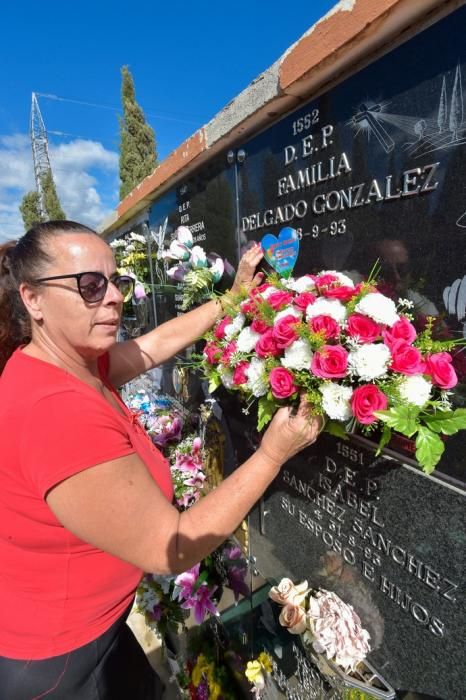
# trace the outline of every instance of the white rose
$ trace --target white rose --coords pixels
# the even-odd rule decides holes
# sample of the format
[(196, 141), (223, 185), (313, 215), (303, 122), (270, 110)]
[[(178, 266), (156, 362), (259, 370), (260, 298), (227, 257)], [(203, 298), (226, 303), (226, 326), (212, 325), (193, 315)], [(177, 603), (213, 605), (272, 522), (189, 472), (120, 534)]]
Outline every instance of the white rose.
[(313, 280), (307, 276), (303, 276), (296, 279), (291, 278), (283, 283), (287, 288), (300, 294), (306, 291), (310, 291), (316, 288)]
[(290, 306), (288, 306), (282, 310), (277, 313), (274, 319), (274, 325), (282, 318), (291, 315), (297, 318), (297, 319), (301, 319), (302, 318), (302, 314), (299, 310), (294, 307)]
[(231, 323), (224, 327), (225, 339), (230, 340), (236, 335), (240, 332), (244, 325), (245, 321), (245, 316), (242, 314), (237, 314)]
[(400, 396), (408, 402), (420, 407), (424, 406), (431, 396), (432, 384), (421, 375), (413, 375), (404, 377), (399, 386)]
[(332, 317), (336, 322), (340, 324), (345, 320), (347, 312), (345, 307), (339, 300), (333, 299), (327, 299), (323, 297), (319, 297), (314, 303), (308, 305), (306, 309), (306, 319), (309, 320), (314, 317), (320, 315), (324, 315)]
[(309, 370), (313, 354), (311, 347), (307, 340), (303, 339), (298, 339), (285, 349), (284, 357), (281, 360), (281, 364), (288, 369), (303, 370)]
[(265, 363), (257, 357), (253, 357), (248, 368), (246, 370), (246, 375), (248, 379), (246, 386), (257, 398), (267, 393), (267, 379), (265, 371)]
[(348, 368), (365, 381), (371, 381), (386, 374), (388, 365), (391, 359), (391, 355), (388, 347), (381, 343), (365, 344), (350, 352), (348, 358)]
[(260, 334), (254, 331), (248, 326), (248, 327), (243, 328), (237, 338), (237, 350), (241, 352), (249, 353), (254, 349), (256, 344), (260, 338)]
[(190, 252), (188, 248), (183, 244), (176, 239), (170, 243), (169, 250), (163, 255), (166, 257), (184, 261), (188, 260), (190, 256)]
[(394, 325), (400, 318), (397, 312), (395, 302), (384, 295), (377, 292), (373, 293), (370, 293), (363, 297), (358, 303), (355, 308), (355, 311), (364, 315), (368, 316), (378, 323), (386, 325), (390, 327)]
[(322, 385), (319, 389), (322, 395), (322, 407), (330, 419), (342, 421), (348, 420), (352, 415), (350, 404), (350, 400), (353, 392), (352, 388), (340, 385), (336, 383), (330, 382)]
[(345, 286), (354, 287), (354, 283), (353, 283), (352, 279), (342, 273), (338, 272), (334, 270), (327, 270), (320, 273), (319, 272), (319, 276), (322, 275), (332, 275), (336, 277), (341, 284)]

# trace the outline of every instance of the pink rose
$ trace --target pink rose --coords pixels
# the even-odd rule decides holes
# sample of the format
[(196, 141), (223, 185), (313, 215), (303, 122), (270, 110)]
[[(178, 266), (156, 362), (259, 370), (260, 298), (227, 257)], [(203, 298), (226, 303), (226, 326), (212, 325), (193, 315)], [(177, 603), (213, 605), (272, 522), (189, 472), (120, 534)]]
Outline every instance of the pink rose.
[(294, 315), (290, 314), (283, 317), (274, 325), (272, 333), (275, 341), (278, 348), (282, 349), (287, 347), (293, 343), (299, 337), (295, 327), (299, 321)]
[(453, 388), (458, 383), (458, 377), (452, 365), (452, 356), (447, 352), (440, 352), (431, 355), (426, 358), (426, 373), (430, 375), (434, 384), (444, 390)]
[(293, 300), (293, 304), (299, 308), (299, 309), (304, 311), (308, 305), (314, 303), (316, 299), (316, 296), (310, 292), (302, 292), (296, 296)]
[(288, 604), (299, 605), (305, 598), (308, 591), (307, 581), (305, 581), (300, 584), (295, 585), (289, 578), (282, 578), (278, 585), (271, 588), (269, 592), (269, 597), (274, 601), (282, 605)]
[(373, 320), (367, 316), (357, 313), (352, 313), (348, 319), (348, 335), (359, 340), (361, 343), (372, 343), (381, 335), (381, 327)]
[(254, 297), (261, 294), (268, 288), (271, 286), (268, 282), (266, 282), (254, 288), (250, 291), (250, 296)]
[(287, 398), (296, 392), (297, 392), (297, 388), (294, 382), (294, 378), (290, 371), (283, 367), (276, 367), (271, 370), (269, 377), (272, 393), (276, 398), (280, 399)]
[(251, 329), (256, 332), (259, 333), (263, 333), (267, 331), (270, 327), (271, 326), (268, 326), (266, 322), (258, 318), (256, 318), (252, 321), (251, 325)]
[(236, 341), (230, 341), (226, 347), (223, 351), (220, 361), (223, 364), (228, 364), (230, 361), (231, 357), (236, 350), (237, 349), (237, 345)]
[(206, 344), (203, 352), (209, 364), (215, 365), (218, 362), (222, 354), (222, 350), (214, 342), (210, 342)]
[(271, 294), (267, 299), (267, 301), (274, 310), (278, 310), (283, 307), (289, 304), (293, 298), (293, 294), (289, 292), (279, 290)]
[(240, 308), (243, 314), (252, 314), (255, 312), (256, 308), (255, 303), (253, 300), (248, 299), (240, 303)]
[(225, 336), (225, 327), (231, 323), (233, 319), (231, 317), (227, 316), (221, 320), (215, 328), (214, 333), (215, 337), (220, 340), (224, 338)]
[(279, 355), (280, 351), (276, 344), (275, 340), (273, 336), (273, 332), (271, 327), (262, 334), (255, 347), (255, 351), (260, 358), (263, 358), (271, 356), (274, 357)]
[(332, 338), (338, 337), (340, 331), (338, 323), (331, 316), (325, 315), (319, 315), (312, 318), (309, 322), (309, 326), (311, 331), (315, 333), (319, 333), (324, 332), (324, 337), (326, 340)]
[(335, 285), (327, 288), (322, 291), (323, 296), (330, 298), (338, 299), (342, 301), (348, 301), (357, 293), (356, 288), (344, 285)]
[(305, 632), (306, 628), (306, 614), (304, 609), (300, 606), (290, 604), (286, 604), (282, 609), (279, 618), (280, 624), (288, 630), (291, 634), (301, 634)]
[(406, 318), (402, 317), (392, 327), (383, 332), (384, 343), (390, 348), (394, 341), (401, 339), (406, 341), (407, 343), (412, 344), (418, 335), (414, 327)]
[(423, 374), (425, 371), (426, 365), (419, 350), (402, 339), (394, 340), (390, 347), (390, 351), (392, 356), (392, 361), (390, 368), (395, 371), (408, 375)]
[(338, 277), (330, 273), (318, 276), (314, 278), (315, 285), (319, 288), (327, 287), (339, 281)]
[(329, 345), (324, 345), (320, 350), (315, 352), (311, 364), (311, 371), (316, 376), (329, 379), (345, 377), (347, 373), (348, 357), (348, 352), (340, 345), (333, 346)]
[(240, 361), (236, 366), (233, 373), (233, 384), (238, 386), (247, 383), (248, 379), (246, 372), (249, 366), (249, 362), (245, 361)]
[(354, 390), (351, 399), (351, 405), (352, 411), (358, 421), (362, 424), (367, 425), (377, 421), (374, 411), (385, 410), (388, 405), (388, 400), (385, 394), (374, 384), (368, 384), (361, 386)]

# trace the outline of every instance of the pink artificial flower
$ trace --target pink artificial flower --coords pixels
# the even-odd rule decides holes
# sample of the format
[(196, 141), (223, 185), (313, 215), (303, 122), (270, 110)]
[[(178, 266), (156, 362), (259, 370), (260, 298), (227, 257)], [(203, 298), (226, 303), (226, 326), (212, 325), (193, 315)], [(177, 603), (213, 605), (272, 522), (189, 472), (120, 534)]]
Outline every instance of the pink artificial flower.
[(283, 349), (291, 345), (299, 337), (296, 331), (296, 326), (299, 322), (295, 315), (290, 314), (279, 319), (279, 321), (274, 325), (272, 333), (277, 346), (277, 348)]
[(181, 590), (178, 595), (178, 599), (185, 599), (190, 598), (193, 594), (193, 589), (196, 582), (199, 576), (200, 562), (192, 568), (176, 577), (175, 581), (175, 585), (181, 588)]
[(236, 341), (230, 341), (225, 348), (220, 358), (220, 363), (227, 365), (229, 364), (232, 356), (236, 351), (237, 345)]
[(182, 603), (181, 607), (185, 609), (193, 609), (196, 622), (200, 624), (204, 621), (205, 615), (209, 612), (214, 615), (218, 615), (218, 611), (211, 598), (217, 589), (217, 586), (208, 588), (207, 584), (203, 583), (192, 596), (188, 598)]
[(274, 310), (278, 310), (286, 306), (291, 302), (293, 298), (293, 293), (280, 290), (271, 294), (267, 299), (267, 301)]
[(329, 345), (324, 345), (321, 349), (315, 352), (312, 359), (311, 368), (312, 373), (316, 376), (327, 379), (342, 378), (346, 376), (348, 363), (348, 352), (340, 345), (333, 346)]
[(293, 300), (293, 305), (297, 306), (300, 310), (305, 311), (308, 305), (312, 304), (316, 301), (316, 296), (310, 292), (302, 292), (296, 296)]
[(225, 327), (232, 323), (233, 319), (229, 316), (225, 316), (217, 325), (214, 330), (214, 334), (217, 339), (222, 340), (225, 336)]
[(280, 351), (273, 336), (273, 332), (272, 328), (265, 331), (257, 342), (255, 348), (256, 354), (261, 358), (265, 358), (270, 356), (274, 357), (279, 355)]
[(338, 299), (342, 301), (349, 301), (357, 292), (354, 287), (352, 287), (339, 284), (341, 285), (330, 286), (323, 290), (322, 293), (323, 296), (329, 298)]
[(233, 384), (237, 386), (247, 383), (248, 379), (247, 374), (247, 370), (249, 367), (250, 363), (246, 361), (240, 361), (236, 366), (233, 373)]
[(207, 360), (209, 364), (215, 365), (219, 360), (222, 354), (222, 350), (212, 341), (207, 343), (204, 349), (203, 353)]
[(314, 277), (314, 282), (316, 286), (320, 290), (325, 287), (332, 285), (335, 283), (339, 283), (339, 278), (335, 275), (328, 273)]
[(251, 328), (254, 332), (261, 333), (261, 334), (267, 331), (270, 327), (271, 326), (268, 326), (266, 322), (261, 319), (257, 318), (255, 318), (252, 322), (251, 324)]
[(333, 317), (326, 315), (319, 315), (310, 319), (309, 324), (308, 324), (311, 331), (315, 333), (319, 333), (324, 332), (324, 336), (326, 340), (338, 337), (340, 330), (339, 326), (337, 322)]
[(272, 393), (276, 398), (280, 399), (287, 398), (293, 394), (298, 390), (294, 382), (293, 376), (290, 371), (283, 367), (276, 367), (271, 370), (269, 377)]
[(390, 348), (395, 341), (400, 339), (404, 340), (409, 344), (413, 343), (417, 336), (415, 328), (405, 317), (401, 317), (392, 327), (384, 331), (383, 336), (385, 344)]
[(452, 365), (452, 356), (447, 352), (440, 352), (429, 355), (426, 359), (426, 374), (430, 375), (434, 384), (444, 390), (452, 389), (458, 382), (458, 378), (454, 368)]
[(354, 415), (361, 424), (367, 425), (377, 421), (374, 411), (385, 410), (388, 406), (388, 398), (375, 384), (366, 384), (355, 389), (351, 397), (351, 408)]
[(292, 634), (301, 634), (305, 632), (306, 628), (306, 611), (300, 606), (287, 603), (282, 609), (280, 613), (279, 620), (280, 624), (288, 630)]
[(381, 333), (381, 329), (378, 323), (377, 323), (369, 317), (359, 313), (353, 313), (348, 317), (347, 332), (349, 336), (355, 338), (362, 343), (372, 343), (380, 337)]
[(406, 340), (399, 339), (393, 341), (390, 347), (390, 351), (392, 356), (392, 362), (390, 366), (391, 369), (400, 373), (408, 375), (423, 374), (426, 369), (426, 364), (422, 357), (421, 352), (416, 348), (410, 345)]

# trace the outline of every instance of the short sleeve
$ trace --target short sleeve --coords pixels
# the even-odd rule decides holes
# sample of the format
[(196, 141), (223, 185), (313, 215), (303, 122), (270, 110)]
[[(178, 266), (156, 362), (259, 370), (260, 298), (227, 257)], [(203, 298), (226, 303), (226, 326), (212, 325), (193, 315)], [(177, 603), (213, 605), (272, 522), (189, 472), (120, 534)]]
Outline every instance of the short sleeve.
[(23, 475), (39, 493), (44, 498), (48, 490), (64, 479), (88, 468), (135, 452), (123, 423), (110, 406), (98, 396), (92, 397), (74, 390), (66, 390), (39, 399), (33, 406), (29, 407), (22, 428), (20, 442), (20, 462)]

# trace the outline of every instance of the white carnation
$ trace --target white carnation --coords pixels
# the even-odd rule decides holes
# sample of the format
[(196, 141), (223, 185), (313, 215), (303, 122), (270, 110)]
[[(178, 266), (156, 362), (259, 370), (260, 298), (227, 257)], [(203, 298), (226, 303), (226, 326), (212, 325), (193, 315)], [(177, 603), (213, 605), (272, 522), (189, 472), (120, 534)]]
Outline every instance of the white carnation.
[(292, 306), (288, 306), (277, 313), (274, 319), (274, 325), (282, 318), (291, 315), (298, 319), (302, 319), (302, 312)]
[(126, 245), (126, 241), (123, 239), (116, 239), (114, 240), (109, 243), (110, 247), (114, 249), (119, 248), (124, 248)]
[(297, 292), (298, 294), (315, 289), (315, 283), (309, 276), (303, 276), (296, 279), (292, 278), (284, 282), (284, 286), (293, 291)]
[(365, 381), (370, 381), (374, 379), (386, 375), (387, 367), (391, 359), (389, 348), (382, 343), (376, 343), (374, 344), (365, 344), (350, 352), (348, 358), (348, 364), (350, 371), (352, 371)]
[(248, 327), (243, 328), (237, 338), (237, 349), (238, 351), (247, 353), (251, 352), (260, 338), (260, 334), (254, 331), (248, 326)]
[(327, 299), (323, 297), (319, 297), (314, 303), (308, 305), (306, 309), (306, 319), (308, 320), (319, 315), (324, 315), (332, 317), (336, 322), (341, 324), (346, 319), (346, 308), (339, 300), (333, 299)]
[(268, 286), (262, 293), (261, 291), (261, 296), (265, 299), (266, 299), (276, 292), (279, 291), (278, 289), (272, 286)]
[(218, 371), (221, 380), (225, 388), (230, 389), (234, 386), (233, 379), (233, 372), (229, 369), (223, 366), (219, 366)]
[(319, 389), (323, 396), (322, 405), (323, 409), (330, 419), (338, 420), (342, 421), (347, 420), (352, 416), (351, 408), (349, 403), (353, 392), (352, 388), (329, 382), (322, 385)]
[(354, 287), (354, 283), (353, 283), (352, 279), (342, 273), (338, 272), (334, 270), (327, 270), (320, 273), (319, 272), (319, 276), (322, 275), (332, 275), (336, 277), (341, 284), (345, 286)]
[(304, 339), (298, 339), (285, 349), (284, 357), (281, 360), (281, 364), (288, 369), (303, 370), (309, 370), (313, 355), (310, 344)]
[(378, 323), (386, 325), (390, 327), (394, 325), (400, 318), (396, 311), (396, 306), (393, 301), (384, 295), (376, 292), (377, 293), (370, 293), (363, 297), (358, 303), (355, 308), (355, 311), (368, 316)]
[(421, 375), (405, 376), (399, 386), (400, 396), (409, 403), (422, 407), (429, 400), (432, 388), (432, 384)]
[(244, 325), (245, 321), (245, 317), (242, 313), (235, 316), (235, 317), (230, 324), (224, 327), (225, 339), (230, 340), (236, 335), (240, 332)]
[(143, 235), (132, 232), (129, 234), (129, 238), (133, 241), (138, 242), (144, 244), (146, 244), (146, 240), (144, 236)]
[(248, 379), (246, 386), (257, 398), (267, 393), (267, 379), (265, 371), (265, 363), (255, 356), (251, 361), (249, 366), (246, 370), (246, 375)]

